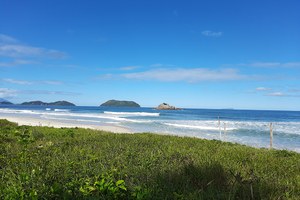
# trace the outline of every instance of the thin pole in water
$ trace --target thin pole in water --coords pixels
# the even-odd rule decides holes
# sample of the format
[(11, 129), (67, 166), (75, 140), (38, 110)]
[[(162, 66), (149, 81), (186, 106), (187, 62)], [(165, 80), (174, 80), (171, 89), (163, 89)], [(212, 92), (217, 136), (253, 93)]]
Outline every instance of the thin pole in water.
[(219, 130), (220, 134), (220, 141), (221, 139), (221, 133), (220, 120), (218, 115)]
[(225, 141), (226, 129), (226, 123), (224, 123), (224, 143)]
[(270, 149), (273, 149), (273, 123), (270, 123)]

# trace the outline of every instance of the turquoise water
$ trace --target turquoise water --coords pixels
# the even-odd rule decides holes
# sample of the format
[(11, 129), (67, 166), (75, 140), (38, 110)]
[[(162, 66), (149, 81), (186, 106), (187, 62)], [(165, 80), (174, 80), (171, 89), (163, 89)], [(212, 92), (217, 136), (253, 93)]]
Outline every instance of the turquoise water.
[(273, 122), (273, 146), (277, 149), (286, 149), (300, 152), (300, 111), (277, 111), (214, 109), (189, 109), (177, 111), (178, 110), (153, 110), (150, 108), (125, 108), (80, 106), (72, 107), (48, 106), (31, 106), (9, 105), (0, 105), (0, 115), (26, 116), (29, 117), (58, 120), (63, 122), (80, 123), (100, 125), (116, 125), (125, 127), (130, 129), (134, 132), (149, 132), (206, 138), (207, 139), (220, 139), (218, 116), (220, 117), (221, 125), (222, 139), (223, 141), (224, 123), (226, 123), (226, 141), (243, 144), (256, 147), (261, 147), (270, 148), (270, 123)]

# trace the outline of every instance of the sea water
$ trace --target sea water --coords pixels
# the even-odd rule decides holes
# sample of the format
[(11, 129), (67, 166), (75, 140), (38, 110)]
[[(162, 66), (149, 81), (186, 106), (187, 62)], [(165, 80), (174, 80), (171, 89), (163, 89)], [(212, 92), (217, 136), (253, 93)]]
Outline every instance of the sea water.
[(295, 151), (300, 153), (300, 111), (282, 111), (248, 110), (218, 109), (197, 109), (175, 110), (152, 110), (152, 108), (97, 107), (83, 106), (68, 107), (60, 106), (32, 106), (10, 105), (0, 105), (0, 115), (6, 115), (30, 117), (56, 120), (64, 122), (100, 125), (116, 125), (131, 129), (134, 132), (150, 132), (162, 134), (168, 134), (220, 140), (220, 132), (218, 118), (220, 118), (220, 125), (222, 137), (224, 141), (224, 123), (226, 123), (226, 141), (230, 142), (243, 144), (255, 147), (261, 147), (270, 148), (270, 123), (273, 123), (273, 147), (276, 149), (285, 149)]

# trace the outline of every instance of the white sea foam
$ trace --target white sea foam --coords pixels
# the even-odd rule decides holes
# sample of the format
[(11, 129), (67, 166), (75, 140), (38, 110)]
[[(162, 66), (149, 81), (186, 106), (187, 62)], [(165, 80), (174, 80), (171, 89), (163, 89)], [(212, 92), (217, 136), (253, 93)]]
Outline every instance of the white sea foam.
[(105, 114), (118, 115), (124, 115), (133, 116), (131, 115), (136, 116), (136, 115), (139, 116), (158, 116), (161, 114), (159, 113), (155, 113), (139, 112), (114, 112), (104, 111)]
[(51, 110), (51, 108), (46, 108), (46, 110)]
[(67, 112), (71, 110), (66, 109), (54, 109), (54, 111), (63, 112)]
[[(104, 111), (104, 113), (100, 111), (91, 113), (84, 112), (80, 113), (65, 109), (46, 110), (22, 109), (0, 108), (0, 115), (4, 113), (19, 115), (34, 116), (40, 115), (44, 118), (57, 118), (57, 120), (84, 120), (97, 123), (97, 122), (114, 123), (121, 123), (125, 125), (137, 127), (143, 131), (153, 130), (156, 131), (163, 131), (167, 130), (171, 132), (182, 132), (182, 128), (189, 134), (197, 133), (197, 130), (203, 130), (202, 133), (218, 133), (219, 129), (219, 125), (217, 120), (192, 120), (187, 118), (187, 120), (176, 120), (180, 118), (169, 118), (169, 115), (160, 115), (160, 113), (142, 112), (114, 112)], [(256, 137), (262, 134), (267, 134), (270, 130), (270, 122), (256, 121), (231, 121), (225, 120), (221, 122), (221, 130), (224, 131), (224, 123), (226, 123), (226, 130), (230, 131), (236, 135), (235, 137), (240, 134), (246, 137), (248, 135), (255, 134)], [(276, 136), (291, 138), (298, 137), (300, 134), (300, 122), (273, 122), (273, 133)], [(233, 139), (232, 141), (238, 141), (239, 138)], [(128, 118), (129, 117), (134, 117), (134, 119)], [(159, 117), (151, 117), (153, 116), (161, 116)]]
[(52, 116), (58, 116), (76, 118), (92, 118), (105, 119), (117, 121), (121, 121), (135, 123), (148, 123), (152, 121), (150, 120), (146, 120), (132, 119), (122, 118), (124, 117), (113, 116), (105, 115), (100, 113), (96, 114), (77, 113), (61, 112), (56, 112), (54, 113), (44, 113), (43, 117), (46, 118), (47, 118), (47, 115), (49, 119)]
[(42, 112), (31, 110), (23, 110), (7, 109), (0, 109), (0, 113), (4, 113), (17, 114), (41, 114)]
[[(198, 126), (190, 125), (180, 124), (164, 123), (165, 124), (171, 126), (173, 126), (183, 128), (194, 129), (209, 130), (219, 130), (219, 128), (215, 126), (216, 127), (208, 126)], [(226, 128), (226, 130), (233, 130), (236, 128)]]

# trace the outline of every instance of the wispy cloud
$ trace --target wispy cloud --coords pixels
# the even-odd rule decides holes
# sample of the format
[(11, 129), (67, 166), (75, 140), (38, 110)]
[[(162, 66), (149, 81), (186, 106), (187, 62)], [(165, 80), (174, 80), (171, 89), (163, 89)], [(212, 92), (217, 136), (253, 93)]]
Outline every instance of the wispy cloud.
[(44, 84), (59, 85), (68, 85), (64, 82), (60, 81), (27, 81), (23, 80), (11, 79), (0, 79), (0, 81), (5, 82), (13, 83), (17, 84), (26, 85), (37, 85)]
[(17, 64), (23, 65), (32, 64), (43, 64), (41, 62), (30, 60), (16, 59), (15, 58), (14, 63)]
[(9, 63), (5, 62), (0, 62), (0, 67), (11, 67), (13, 66)]
[(291, 89), (289, 90), (287, 91), (289, 92), (300, 92), (300, 89)]
[(273, 93), (268, 93), (264, 95), (267, 96), (282, 96), (280, 97), (285, 96), (289, 96), (286, 94), (284, 94), (280, 92), (275, 92)]
[(64, 82), (60, 81), (41, 81), (44, 83), (54, 85), (68, 85)]
[[(154, 69), (149, 71), (134, 73), (121, 74), (120, 76), (127, 79), (131, 79), (151, 81), (172, 82), (176, 82), (183, 81), (187, 83), (194, 83), (207, 81), (214, 82), (230, 81), (247, 79), (251, 79), (251, 77), (247, 75), (242, 75), (238, 73), (238, 70), (229, 68), (225, 69), (211, 70), (206, 68), (186, 69), (181, 68), (173, 69), (160, 68), (158, 69)], [(110, 77), (114, 79), (114, 76), (110, 74), (109, 77), (107, 74), (106, 78)]]
[(42, 94), (57, 95), (71, 96), (75, 96), (82, 95), (82, 93), (72, 92), (60, 91), (56, 91), (40, 90), (18, 90), (17, 93), (22, 94)]
[(163, 65), (159, 63), (156, 64), (150, 65), (150, 67), (161, 67)]
[(251, 90), (247, 91), (245, 92), (247, 93), (257, 93), (255, 91)]
[(142, 66), (130, 66), (126, 67), (123, 67), (119, 68), (119, 70), (123, 70), (128, 71), (133, 70), (144, 67)]
[(252, 63), (251, 66), (256, 67), (268, 67), (266, 68), (271, 67), (278, 66), (281, 64), (278, 62), (273, 63), (263, 62), (255, 62), (257, 63)]
[(11, 37), (6, 35), (0, 34), (0, 41), (2, 41), (2, 43), (0, 43), (0, 55), (4, 56), (15, 57), (33, 57), (54, 58), (64, 58), (69, 56), (65, 53), (61, 51), (39, 47), (35, 47), (22, 44), (17, 40)]
[(55, 50), (49, 50), (44, 48), (27, 46), (23, 45), (4, 45), (0, 46), (0, 55), (4, 56), (15, 57), (35, 57), (54, 58), (66, 58), (67, 56), (67, 54), (63, 52)]
[(259, 87), (254, 90), (260, 91), (264, 91), (273, 90), (271, 88)]
[(18, 80), (14, 79), (0, 79), (1, 81), (6, 82), (19, 84), (24, 85), (33, 85), (42, 84), (41, 82), (31, 81)]
[(17, 91), (17, 90), (5, 88), (0, 88), (0, 98), (14, 97), (18, 95), (16, 93)]
[(236, 66), (249, 66), (253, 67), (268, 68), (277, 68), (281, 67), (286, 68), (300, 68), (300, 62), (281, 63), (279, 62), (255, 62), (250, 64), (242, 63), (236, 64)]
[(203, 31), (202, 34), (208, 36), (222, 36), (222, 32), (213, 32), (209, 30), (205, 30), (207, 31)]
[(75, 65), (61, 65), (62, 67), (75, 68), (83, 68), (81, 66)]
[(67, 29), (67, 32), (72, 34), (73, 33), (76, 31), (69, 29)]
[(290, 68), (295, 68), (293, 67), (298, 68), (300, 67), (300, 62), (294, 62), (292, 63), (288, 63), (282, 64), (283, 67)]
[(4, 88), (0, 88), (0, 98), (2, 98), (15, 97), (19, 95), (17, 94), (30, 94), (30, 95), (35, 94), (39, 95), (40, 94), (57, 95), (70, 96), (75, 96), (82, 95), (82, 93), (72, 92), (61, 91), (57, 91), (39, 90), (20, 90)]
[(19, 42), (19, 41), (13, 38), (6, 35), (0, 34), (0, 41), (7, 43), (15, 43)]

